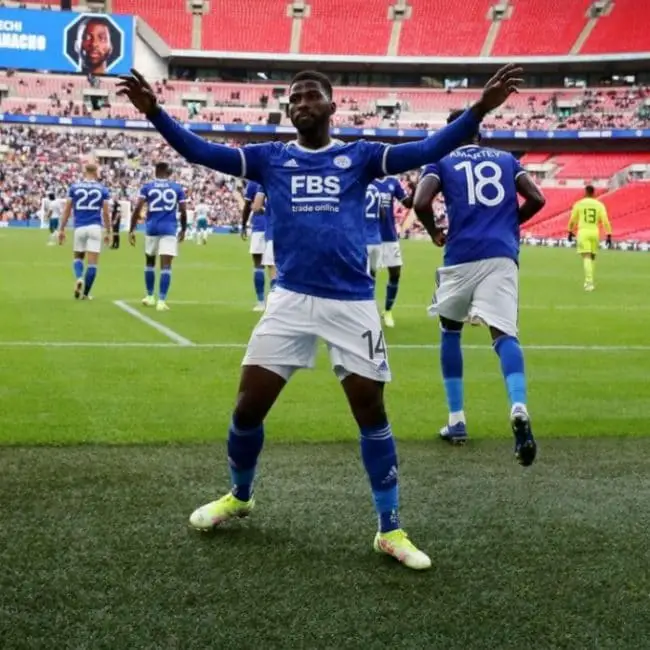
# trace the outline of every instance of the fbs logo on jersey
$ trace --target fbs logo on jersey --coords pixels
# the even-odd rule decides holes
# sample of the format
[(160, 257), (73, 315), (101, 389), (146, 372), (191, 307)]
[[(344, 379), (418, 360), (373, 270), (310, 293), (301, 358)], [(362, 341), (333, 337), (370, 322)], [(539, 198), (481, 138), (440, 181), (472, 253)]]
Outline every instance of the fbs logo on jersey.
[(293, 175), (291, 179), (292, 211), (297, 212), (339, 212), (339, 196), (341, 191), (340, 180), (337, 176)]

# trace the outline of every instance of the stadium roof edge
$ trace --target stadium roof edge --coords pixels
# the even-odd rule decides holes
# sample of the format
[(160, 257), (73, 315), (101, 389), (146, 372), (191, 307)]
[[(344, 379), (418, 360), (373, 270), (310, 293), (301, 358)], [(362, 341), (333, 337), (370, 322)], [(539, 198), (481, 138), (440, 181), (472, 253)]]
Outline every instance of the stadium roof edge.
[(462, 66), (466, 72), (480, 71), (510, 62), (520, 63), (528, 68), (536, 68), (542, 70), (601, 70), (606, 66), (618, 69), (632, 65), (636, 69), (650, 69), (650, 52), (595, 55), (529, 56), (497, 57), (438, 57), (384, 56), (287, 54), (251, 52), (209, 51), (186, 49), (171, 49), (170, 58), (193, 62), (215, 61), (232, 64), (249, 64), (262, 63), (268, 68), (295, 68), (296, 64), (308, 64), (330, 69), (347, 68), (351, 65), (367, 68), (389, 70), (406, 66), (415, 68), (457, 69)]

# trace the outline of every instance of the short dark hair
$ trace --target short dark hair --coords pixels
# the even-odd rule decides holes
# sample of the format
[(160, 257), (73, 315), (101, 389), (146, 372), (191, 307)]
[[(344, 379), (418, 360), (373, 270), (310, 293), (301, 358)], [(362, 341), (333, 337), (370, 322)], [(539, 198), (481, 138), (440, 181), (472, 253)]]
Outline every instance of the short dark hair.
[(158, 162), (155, 166), (155, 172), (156, 176), (167, 175), (171, 174), (171, 168), (168, 162)]
[(327, 93), (329, 99), (332, 99), (333, 95), (333, 88), (330, 79), (325, 74), (312, 70), (306, 70), (297, 73), (290, 82), (290, 86), (292, 86), (296, 83), (302, 81), (313, 81), (319, 83)]
[(50, 192), (48, 195), (49, 200), (54, 201), (56, 198), (56, 196), (54, 192)]
[(585, 186), (585, 191), (588, 196), (593, 196), (595, 193), (595, 189), (593, 185), (589, 184)]
[(451, 111), (447, 119), (447, 124), (449, 124), (453, 122), (459, 118), (463, 115), (465, 111), (461, 109), (458, 109)]

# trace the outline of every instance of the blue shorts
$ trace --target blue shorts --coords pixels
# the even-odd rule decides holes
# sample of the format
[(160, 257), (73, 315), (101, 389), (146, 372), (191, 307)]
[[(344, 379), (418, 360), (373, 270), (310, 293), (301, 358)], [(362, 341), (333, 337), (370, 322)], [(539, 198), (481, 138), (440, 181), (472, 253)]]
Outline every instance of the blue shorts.
[(206, 230), (208, 227), (208, 223), (207, 219), (203, 218), (199, 218), (198, 220), (197, 218), (196, 226), (197, 230)]

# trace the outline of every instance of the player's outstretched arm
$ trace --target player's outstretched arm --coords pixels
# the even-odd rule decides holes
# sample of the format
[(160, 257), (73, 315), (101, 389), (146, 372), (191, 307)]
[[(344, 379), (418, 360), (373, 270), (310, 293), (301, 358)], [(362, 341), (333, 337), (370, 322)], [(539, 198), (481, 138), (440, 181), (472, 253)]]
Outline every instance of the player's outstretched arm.
[(520, 173), (516, 179), (516, 188), (518, 193), (525, 198), (525, 202), (519, 207), (519, 224), (523, 224), (529, 220), (543, 208), (546, 202), (545, 198), (540, 189), (533, 180), (528, 173)]
[(135, 107), (149, 119), (158, 131), (173, 148), (189, 162), (202, 165), (226, 174), (239, 177), (243, 175), (243, 154), (239, 150), (223, 145), (208, 142), (202, 138), (191, 133), (173, 119), (159, 106), (154, 92), (150, 85), (137, 70), (132, 69), (131, 74), (121, 77), (118, 86), (118, 94), (127, 97)]
[(459, 118), (433, 135), (419, 141), (392, 146), (387, 149), (383, 163), (383, 174), (397, 174), (436, 162), (472, 137), (476, 132), (482, 119), (490, 112), (505, 102), (510, 95), (516, 92), (523, 80), (521, 76), (523, 69), (515, 64), (508, 64), (497, 71), (484, 88), (481, 98)]

